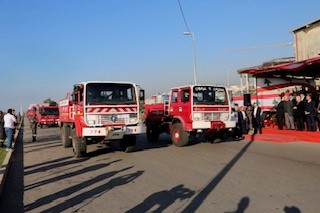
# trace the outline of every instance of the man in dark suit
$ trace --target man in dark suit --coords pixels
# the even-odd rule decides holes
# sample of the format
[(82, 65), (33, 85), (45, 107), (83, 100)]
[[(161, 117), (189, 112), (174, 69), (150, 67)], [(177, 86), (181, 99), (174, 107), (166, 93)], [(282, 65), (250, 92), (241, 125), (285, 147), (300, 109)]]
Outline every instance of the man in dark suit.
[(238, 115), (239, 119), (240, 121), (241, 119), (242, 128), (241, 126), (242, 131), (242, 134), (247, 134), (248, 132), (248, 120), (245, 107), (243, 105), (241, 108), (240, 106), (239, 117)]
[(255, 133), (259, 133), (262, 134), (261, 125), (261, 109), (256, 102), (253, 105), (253, 125), (255, 132)]
[(304, 120), (303, 120), (305, 112), (304, 110), (305, 106), (304, 108), (304, 103), (305, 102), (301, 101), (301, 97), (300, 96), (296, 96), (296, 101), (297, 103), (293, 109), (294, 109), (294, 114), (296, 122), (298, 132), (299, 131), (303, 131), (304, 127)]
[(283, 130), (283, 126), (284, 112), (284, 103), (281, 96), (279, 96), (279, 101), (276, 107), (276, 113), (277, 125), (279, 130)]
[(310, 93), (306, 95), (305, 111), (307, 122), (307, 130), (310, 131), (315, 131), (317, 130), (315, 118), (315, 103), (312, 99), (312, 94)]

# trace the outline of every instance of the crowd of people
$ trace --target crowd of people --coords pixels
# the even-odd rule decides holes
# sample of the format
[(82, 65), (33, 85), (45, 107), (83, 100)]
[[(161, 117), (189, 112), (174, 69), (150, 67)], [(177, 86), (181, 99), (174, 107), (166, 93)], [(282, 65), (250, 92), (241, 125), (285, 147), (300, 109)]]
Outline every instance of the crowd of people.
[(233, 120), (236, 120), (235, 137), (237, 139), (242, 139), (244, 134), (255, 134), (257, 133), (262, 134), (262, 126), (261, 119), (262, 111), (261, 109), (256, 102), (251, 106), (243, 106), (239, 107), (238, 103), (234, 105), (234, 108), (232, 108), (232, 114)]
[(14, 139), (14, 135), (16, 130), (17, 125), (19, 121), (20, 117), (15, 114), (15, 110), (13, 109), (8, 109), (6, 114), (2, 111), (0, 109), (0, 147), (2, 147), (6, 142), (6, 151), (8, 151), (12, 150), (12, 143)]
[(315, 131), (319, 130), (320, 126), (320, 102), (317, 106), (314, 96), (311, 92), (306, 94), (302, 92), (299, 94), (294, 94), (284, 93), (279, 96), (278, 102), (275, 108), (276, 110), (276, 122), (279, 130), (287, 129), (288, 130), (295, 130), (302, 131), (306, 129), (308, 131)]
[[(315, 100), (314, 94), (310, 93), (303, 93), (305, 92), (295, 93), (295, 94), (287, 92), (279, 95), (275, 108), (276, 112), (274, 117), (275, 123), (280, 131), (284, 129), (289, 130), (305, 131), (303, 130), (312, 131), (320, 131), (320, 102)], [(261, 109), (256, 102), (251, 106), (243, 106), (239, 107), (236, 103), (232, 109), (232, 118), (236, 121), (235, 138), (242, 139), (244, 134), (255, 134), (257, 133), (262, 134), (262, 128), (265, 124), (266, 117), (263, 113)], [(272, 116), (268, 117), (268, 121), (272, 120)]]

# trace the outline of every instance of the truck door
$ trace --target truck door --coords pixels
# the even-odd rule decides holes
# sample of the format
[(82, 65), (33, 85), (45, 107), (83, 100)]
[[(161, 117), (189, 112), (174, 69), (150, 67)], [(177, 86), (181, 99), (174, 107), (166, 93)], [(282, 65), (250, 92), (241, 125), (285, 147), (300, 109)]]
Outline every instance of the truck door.
[(191, 117), (190, 119), (191, 111), (191, 93), (190, 88), (182, 88), (180, 92), (180, 108), (178, 109), (179, 111), (180, 116), (183, 117), (184, 121), (187, 122), (191, 122)]
[(73, 96), (73, 107), (71, 107), (71, 116), (73, 120), (75, 115), (79, 115), (83, 114), (83, 88), (79, 86), (75, 86), (72, 96)]
[(170, 115), (173, 116), (177, 116), (178, 114), (178, 110), (179, 106), (178, 101), (178, 89), (173, 90), (171, 91), (170, 104)]
[(171, 98), (171, 106), (170, 104), (171, 111), (171, 115), (181, 117), (186, 122), (190, 122), (191, 118), (190, 119), (191, 109), (191, 103), (190, 88), (182, 88), (184, 89), (174, 90), (172, 91)]

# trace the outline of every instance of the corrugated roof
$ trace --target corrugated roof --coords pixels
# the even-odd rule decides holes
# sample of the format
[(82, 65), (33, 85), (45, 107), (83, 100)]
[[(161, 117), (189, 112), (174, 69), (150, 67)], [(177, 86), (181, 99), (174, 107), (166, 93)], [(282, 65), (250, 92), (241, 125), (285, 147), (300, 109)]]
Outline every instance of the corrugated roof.
[(297, 28), (292, 30), (293, 33), (301, 29), (309, 27), (309, 26), (318, 22), (320, 22), (320, 18), (317, 19), (306, 24)]

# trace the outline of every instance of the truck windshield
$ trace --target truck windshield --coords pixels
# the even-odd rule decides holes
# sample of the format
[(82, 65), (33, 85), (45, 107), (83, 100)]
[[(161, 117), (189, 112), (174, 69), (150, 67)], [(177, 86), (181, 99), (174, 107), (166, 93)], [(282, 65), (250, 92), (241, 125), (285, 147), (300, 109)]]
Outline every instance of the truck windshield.
[(205, 86), (195, 86), (193, 89), (193, 103), (196, 105), (204, 104), (208, 105), (221, 104), (223, 105), (228, 104), (225, 88), (221, 87)]
[(41, 111), (41, 115), (59, 115), (59, 113), (58, 108), (43, 108)]
[(89, 83), (86, 87), (86, 105), (101, 104), (111, 105), (124, 104), (134, 104), (136, 103), (135, 96), (135, 91), (133, 85), (129, 84), (125, 84), (101, 83)]

